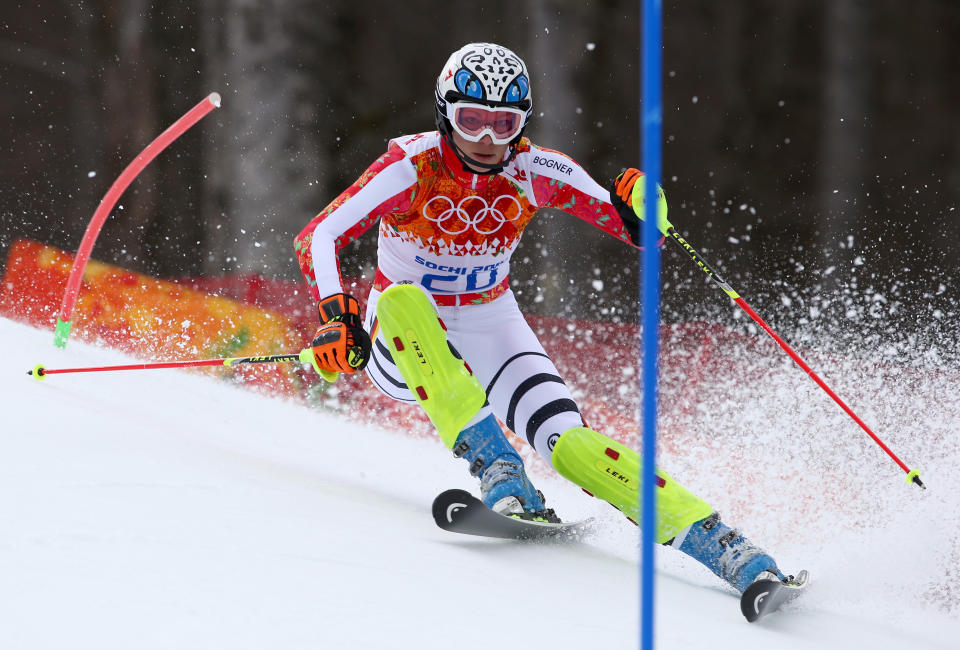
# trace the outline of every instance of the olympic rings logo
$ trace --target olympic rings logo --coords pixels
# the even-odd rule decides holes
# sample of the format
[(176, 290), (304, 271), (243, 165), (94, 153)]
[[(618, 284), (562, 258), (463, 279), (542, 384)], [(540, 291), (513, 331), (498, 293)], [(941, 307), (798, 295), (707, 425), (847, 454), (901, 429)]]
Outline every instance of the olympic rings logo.
[[(477, 234), (486, 235), (495, 233), (508, 221), (515, 221), (522, 212), (521, 204), (515, 197), (508, 195), (500, 195), (490, 204), (481, 196), (472, 195), (465, 197), (455, 204), (448, 196), (440, 195), (430, 199), (422, 208), (422, 215), (428, 220), (436, 223), (440, 230), (449, 235), (461, 234), (472, 228)], [(430, 215), (430, 207), (438, 202), (441, 209), (435, 217)], [(492, 229), (484, 230), (479, 226), (488, 218), (492, 220)], [(467, 209), (472, 203), (479, 202), (479, 208), (471, 215)]]

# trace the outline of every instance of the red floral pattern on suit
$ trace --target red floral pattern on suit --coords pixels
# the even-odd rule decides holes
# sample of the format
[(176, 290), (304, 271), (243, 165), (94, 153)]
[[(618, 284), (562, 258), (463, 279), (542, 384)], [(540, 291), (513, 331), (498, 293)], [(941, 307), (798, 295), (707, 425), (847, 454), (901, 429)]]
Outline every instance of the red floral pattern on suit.
[(608, 191), (597, 184), (576, 162), (559, 152), (533, 145), (526, 137), (519, 143), (516, 157), (502, 172), (490, 175), (475, 174), (465, 169), (437, 132), (394, 138), (383, 156), (377, 159), (350, 188), (342, 193), (304, 228), (294, 242), (301, 270), (316, 298), (340, 291), (338, 251), (379, 221), (378, 265), (382, 276), (394, 281), (407, 280), (421, 283), (436, 295), (470, 294), (470, 303), (478, 296), (500, 295), (492, 289), (504, 282), (509, 271), (509, 260), (528, 224), (541, 206), (561, 209), (628, 243), (629, 239), (616, 209), (610, 204)]

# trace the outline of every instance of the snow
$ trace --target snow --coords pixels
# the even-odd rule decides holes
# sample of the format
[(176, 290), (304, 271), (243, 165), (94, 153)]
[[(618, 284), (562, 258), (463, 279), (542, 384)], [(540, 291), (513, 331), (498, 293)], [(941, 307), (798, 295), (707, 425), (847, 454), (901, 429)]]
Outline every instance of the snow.
[[(459, 536), (439, 530), (430, 519), (432, 496), (451, 486), (477, 491), (464, 466), (435, 441), (413, 439), (236, 388), (198, 372), (168, 370), (52, 375), (38, 382), (24, 373), (41, 361), (49, 368), (132, 362), (116, 352), (72, 341), (66, 350), (54, 350), (51, 333), (0, 319), (4, 353), (0, 365), (0, 391), (5, 415), (0, 442), (0, 646), (3, 650), (169, 648), (279, 649), (320, 648), (636, 648), (638, 635), (638, 537), (636, 529), (611, 509), (552, 475), (534, 477), (554, 507), (567, 517), (595, 516), (602, 522), (597, 536), (581, 544), (526, 544)], [(957, 604), (917, 598), (956, 556), (958, 494), (955, 456), (931, 460), (923, 476), (932, 488), (911, 507), (892, 507), (888, 517), (872, 526), (841, 528), (824, 544), (786, 544), (776, 554), (786, 569), (810, 568), (813, 581), (805, 596), (777, 615), (752, 626), (742, 619), (734, 593), (701, 568), (671, 549), (657, 548), (657, 648), (820, 649), (957, 648), (960, 629)], [(785, 504), (776, 526), (805, 524), (789, 515), (789, 495), (782, 495)]]

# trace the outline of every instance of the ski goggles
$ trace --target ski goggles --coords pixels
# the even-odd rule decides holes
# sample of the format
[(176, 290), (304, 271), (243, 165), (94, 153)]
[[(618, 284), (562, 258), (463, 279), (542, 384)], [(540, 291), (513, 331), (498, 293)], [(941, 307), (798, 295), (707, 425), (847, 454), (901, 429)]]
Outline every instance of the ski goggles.
[(472, 142), (478, 142), (486, 135), (490, 135), (493, 143), (498, 145), (507, 144), (519, 134), (525, 124), (526, 112), (520, 109), (508, 107), (492, 107), (481, 104), (459, 102), (455, 103), (447, 103), (447, 117), (455, 130), (466, 140)]

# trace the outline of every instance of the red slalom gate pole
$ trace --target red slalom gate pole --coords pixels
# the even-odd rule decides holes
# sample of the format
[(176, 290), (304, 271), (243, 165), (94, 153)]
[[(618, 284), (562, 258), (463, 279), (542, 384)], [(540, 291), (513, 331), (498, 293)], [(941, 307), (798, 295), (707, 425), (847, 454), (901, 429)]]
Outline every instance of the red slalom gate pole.
[(71, 318), (82, 280), (83, 273), (89, 259), (92, 248), (106, 219), (124, 191), (139, 174), (158, 154), (221, 103), (220, 95), (215, 91), (191, 109), (150, 143), (124, 170), (107, 191), (97, 208), (85, 232), (73, 264), (62, 300), (55, 328), (54, 342), (56, 347), (65, 349), (72, 324)]

